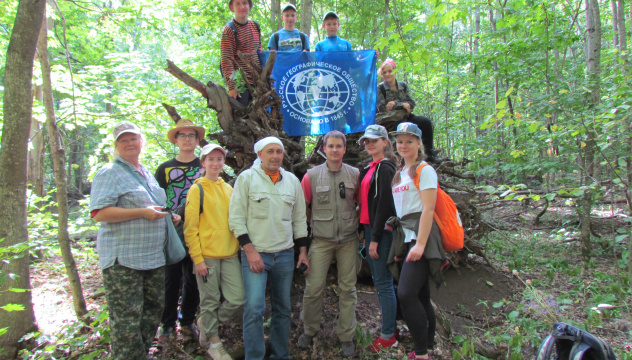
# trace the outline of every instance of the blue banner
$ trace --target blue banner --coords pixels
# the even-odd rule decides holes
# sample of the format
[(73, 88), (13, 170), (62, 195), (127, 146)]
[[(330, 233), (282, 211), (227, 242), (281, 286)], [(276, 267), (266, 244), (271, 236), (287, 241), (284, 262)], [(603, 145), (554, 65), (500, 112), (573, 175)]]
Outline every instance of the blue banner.
[[(272, 74), (276, 91), (283, 100), (282, 109), (284, 120), (283, 130), (290, 136), (321, 135), (333, 130), (338, 130), (346, 134), (350, 133), (363, 132), (368, 125), (374, 124), (375, 120), (377, 87), (376, 60), (375, 50), (364, 50), (360, 51), (334, 52), (278, 52)], [(270, 51), (261, 52), (263, 65), (267, 61)]]

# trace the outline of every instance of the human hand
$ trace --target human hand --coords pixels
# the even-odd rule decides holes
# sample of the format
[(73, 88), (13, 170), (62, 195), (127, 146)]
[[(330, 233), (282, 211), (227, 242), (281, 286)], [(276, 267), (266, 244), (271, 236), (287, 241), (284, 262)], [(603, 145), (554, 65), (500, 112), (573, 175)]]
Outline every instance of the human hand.
[(251, 249), (249, 250), (244, 249), (250, 268), (251, 271), (255, 273), (260, 273), (264, 271), (265, 270), (265, 266), (260, 255), (254, 248), (251, 244), (248, 245), (251, 245)]
[(178, 226), (181, 220), (181, 216), (174, 213), (172, 213), (172, 219), (174, 226)]
[(208, 275), (208, 269), (210, 269), (210, 267), (203, 261), (198, 264), (195, 265), (196, 274), (199, 276), (204, 277)]
[(150, 206), (141, 210), (144, 212), (142, 217), (150, 221), (153, 221), (164, 218), (169, 214), (168, 212), (164, 212), (162, 211), (163, 207), (157, 206)]
[(408, 111), (406, 112), (410, 114), (411, 112), (411, 107), (409, 103), (404, 102), (403, 104), (402, 102), (403, 107)]
[(309, 260), (306, 253), (300, 253), (298, 259), (296, 266), (297, 270), (299, 268), (301, 264), (305, 264), (307, 266), (307, 270), (306, 270), (302, 273), (305, 274), (305, 275), (309, 273), (310, 267)]
[(240, 95), (238, 94), (236, 89), (231, 89), (230, 91), (229, 89), (228, 95), (236, 99)]
[(425, 246), (421, 246), (417, 243), (409, 252), (409, 253), (406, 259), (406, 262), (413, 261), (417, 261), (421, 259), (423, 255), (425, 250)]
[(379, 243), (371, 241), (369, 248), (369, 256), (374, 259), (376, 260), (379, 259), (378, 251), (377, 253)]
[(391, 111), (396, 104), (396, 102), (395, 101), (391, 101), (386, 104), (386, 109), (387, 111)]

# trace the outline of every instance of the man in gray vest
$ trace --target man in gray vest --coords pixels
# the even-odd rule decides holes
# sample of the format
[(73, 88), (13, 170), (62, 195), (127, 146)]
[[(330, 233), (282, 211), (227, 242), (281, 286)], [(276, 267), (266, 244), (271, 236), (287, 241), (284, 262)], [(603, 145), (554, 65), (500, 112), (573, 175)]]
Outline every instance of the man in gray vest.
[(314, 239), (311, 244), (308, 255), (310, 263), (303, 300), (303, 311), (304, 333), (298, 338), (298, 346), (302, 349), (307, 349), (320, 328), (322, 312), (322, 297), (330, 264), (335, 257), (338, 275), (340, 315), (337, 324), (337, 335), (341, 343), (343, 356), (352, 357), (355, 351), (353, 340), (356, 326), (355, 310), (357, 301), (356, 287), (358, 259), (358, 246), (359, 236), (357, 232), (359, 221), (356, 198), (359, 191), (359, 170), (342, 162), (346, 149), (346, 138), (344, 134), (335, 130), (325, 134), (323, 140), (327, 162), (309, 170), (301, 182), (307, 207), (307, 217), (311, 222), (312, 231)]

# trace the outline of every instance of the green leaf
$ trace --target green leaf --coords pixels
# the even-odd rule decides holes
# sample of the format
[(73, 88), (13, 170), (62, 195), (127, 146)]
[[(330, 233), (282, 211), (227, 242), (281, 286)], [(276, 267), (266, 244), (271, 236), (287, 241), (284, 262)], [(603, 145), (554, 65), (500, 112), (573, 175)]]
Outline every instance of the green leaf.
[(23, 293), (31, 290), (27, 289), (13, 288), (10, 288), (9, 291), (19, 293)]
[(495, 286), (494, 285), (492, 282), (488, 281), (486, 281), (486, 284), (491, 287)]
[(9, 312), (16, 311), (21, 311), (25, 310), (25, 307), (23, 305), (19, 304), (7, 304), (7, 305), (0, 307), (2, 309)]
[(508, 319), (514, 320), (519, 316), (519, 312), (514, 310), (515, 311), (510, 312), (508, 316), (510, 318)]
[(502, 109), (506, 108), (507, 104), (506, 100), (502, 100), (500, 101), (496, 104), (496, 108), (498, 109)]
[(492, 186), (487, 185), (486, 187), (485, 185), (485, 191), (487, 191), (490, 195), (494, 193), (496, 190), (496, 188)]
[(510, 96), (513, 92), (514, 91), (514, 87), (513, 86), (509, 88), (506, 93), (505, 96), (506, 97)]

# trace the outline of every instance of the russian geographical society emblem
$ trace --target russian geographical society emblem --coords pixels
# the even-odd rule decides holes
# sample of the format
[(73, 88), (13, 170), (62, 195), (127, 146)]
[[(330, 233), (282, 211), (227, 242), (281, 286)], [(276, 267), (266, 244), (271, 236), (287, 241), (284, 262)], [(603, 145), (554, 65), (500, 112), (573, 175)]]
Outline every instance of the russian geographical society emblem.
[(327, 123), (341, 118), (352, 110), (357, 98), (357, 87), (350, 74), (339, 67), (328, 63), (320, 62), (310, 62), (291, 67), (282, 78), (280, 84), (280, 95), (284, 97), (283, 108), (290, 107), (289, 115), (294, 119), (306, 123)]

